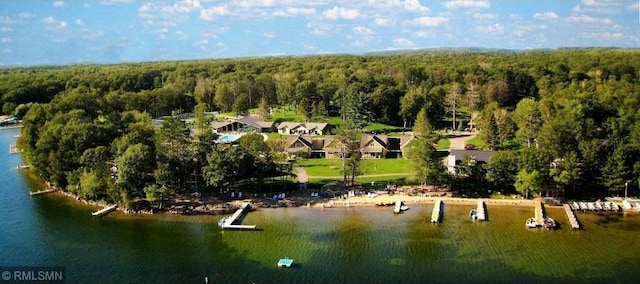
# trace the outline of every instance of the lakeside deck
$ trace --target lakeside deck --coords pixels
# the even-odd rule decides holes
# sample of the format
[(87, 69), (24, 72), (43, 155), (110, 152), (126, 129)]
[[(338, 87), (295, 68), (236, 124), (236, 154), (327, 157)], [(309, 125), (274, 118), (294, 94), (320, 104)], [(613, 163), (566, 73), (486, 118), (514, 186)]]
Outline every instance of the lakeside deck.
[(100, 217), (108, 214), (113, 211), (117, 208), (117, 205), (113, 205), (106, 207), (100, 210), (96, 211), (92, 213), (92, 216), (96, 217)]
[(58, 191), (58, 189), (49, 189), (45, 190), (42, 190), (28, 193), (32, 196), (44, 195), (47, 194), (52, 193)]
[(478, 199), (476, 212), (477, 216), (477, 220), (481, 221), (485, 221), (487, 220), (486, 215), (486, 207), (484, 201), (485, 200), (479, 200)]
[(227, 229), (246, 230), (253, 230), (257, 229), (256, 225), (244, 225), (240, 224), (242, 218), (251, 208), (250, 203), (244, 203), (231, 217), (224, 217), (220, 220), (218, 224), (223, 230)]
[(534, 202), (535, 209), (534, 210), (535, 217), (534, 217), (538, 223), (540, 225), (544, 223), (544, 220), (546, 216), (545, 214), (543, 202), (540, 198), (536, 198)]
[(563, 206), (568, 219), (572, 228), (575, 229), (580, 229), (580, 225), (574, 212), (569, 204), (564, 204)]
[(432, 210), (431, 222), (434, 223), (440, 223), (441, 219), (441, 218), (443, 203), (441, 199), (437, 199), (434, 205), (433, 212)]

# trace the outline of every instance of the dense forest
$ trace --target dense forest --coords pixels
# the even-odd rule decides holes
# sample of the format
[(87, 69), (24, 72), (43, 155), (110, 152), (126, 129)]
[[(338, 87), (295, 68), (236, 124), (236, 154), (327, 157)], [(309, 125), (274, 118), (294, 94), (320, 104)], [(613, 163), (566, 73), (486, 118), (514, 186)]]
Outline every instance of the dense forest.
[[(301, 113), (309, 120), (341, 115), (343, 119), (401, 126), (416, 120), (418, 113), (424, 109), (429, 121), (438, 121), (456, 108), (479, 113), (477, 124), (486, 149), (499, 151), (489, 164), (482, 167), (471, 182), (534, 193), (545, 186), (563, 186), (578, 194), (582, 191), (604, 192), (638, 188), (640, 177), (640, 49), (562, 49), (531, 51), (438, 50), (355, 56), (345, 55), (257, 58), (128, 64), (0, 69), (1, 112), (23, 118), (22, 148), (28, 161), (38, 175), (54, 184), (87, 198), (106, 198), (120, 203), (144, 195), (162, 202), (163, 196), (184, 188), (190, 182), (200, 182), (203, 189), (213, 190), (247, 178), (259, 180), (286, 172), (276, 158), (278, 145), (261, 143), (250, 136), (235, 149), (228, 151), (211, 142), (213, 136), (202, 113), (213, 111), (247, 113), (252, 109), (267, 106), (286, 106)], [(169, 119), (159, 128), (155, 129), (152, 119), (181, 112), (196, 112), (195, 137), (184, 133), (188, 126), (178, 119)], [(114, 166), (117, 170), (117, 179), (112, 178)]]

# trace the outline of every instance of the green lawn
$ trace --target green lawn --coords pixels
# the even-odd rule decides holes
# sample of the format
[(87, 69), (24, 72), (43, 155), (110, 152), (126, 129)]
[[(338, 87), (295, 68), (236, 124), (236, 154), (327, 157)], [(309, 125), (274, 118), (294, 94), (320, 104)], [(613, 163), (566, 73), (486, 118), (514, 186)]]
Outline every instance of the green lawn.
[(364, 127), (365, 132), (378, 133), (397, 132), (403, 130), (401, 129), (403, 128), (394, 126), (378, 123), (369, 123), (368, 125)]
[(478, 137), (480, 136), (476, 136), (476, 137), (466, 140), (465, 145), (471, 144), (469, 145), (474, 145), (479, 148), (482, 148), (480, 147), (484, 146), (484, 142)]
[(440, 150), (448, 150), (450, 146), (450, 142), (449, 139), (442, 139), (438, 141), (437, 145), (437, 149)]
[[(413, 173), (411, 166), (410, 161), (406, 159), (391, 159), (363, 159), (361, 162), (361, 175), (401, 174), (409, 174)], [(304, 159), (296, 161), (296, 166), (304, 168), (309, 176), (329, 176), (342, 177), (342, 165), (340, 159)]]

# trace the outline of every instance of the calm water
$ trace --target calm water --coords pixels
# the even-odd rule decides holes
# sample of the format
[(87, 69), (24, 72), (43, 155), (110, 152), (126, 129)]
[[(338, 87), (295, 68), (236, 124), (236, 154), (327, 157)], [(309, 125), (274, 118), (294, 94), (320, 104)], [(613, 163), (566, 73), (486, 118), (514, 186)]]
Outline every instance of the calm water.
[[(218, 216), (151, 216), (133, 217), (117, 213), (104, 218), (92, 218), (90, 212), (96, 209), (81, 205), (58, 195), (31, 197), (27, 192), (39, 189), (38, 183), (26, 177), (16, 166), (22, 164), (20, 155), (7, 153), (19, 130), (1, 130), (0, 135), (0, 256), (0, 266), (65, 266), (68, 283), (203, 283), (206, 275), (211, 283), (402, 283), (451, 282), (583, 282), (632, 283), (640, 277), (640, 215), (578, 214), (586, 229), (578, 231), (571, 230), (562, 209), (551, 208), (546, 211), (564, 227), (556, 231), (526, 230), (524, 221), (533, 214), (533, 208), (488, 206), (489, 223), (470, 222), (467, 214), (471, 206), (445, 205), (443, 224), (429, 224), (432, 205), (414, 206), (403, 214), (393, 215), (390, 208), (311, 209), (305, 208), (265, 209), (250, 213), (245, 220), (245, 224), (256, 224), (265, 230), (249, 232), (220, 231), (217, 226)], [(285, 256), (295, 259), (295, 266), (291, 269), (276, 268), (277, 259)]]

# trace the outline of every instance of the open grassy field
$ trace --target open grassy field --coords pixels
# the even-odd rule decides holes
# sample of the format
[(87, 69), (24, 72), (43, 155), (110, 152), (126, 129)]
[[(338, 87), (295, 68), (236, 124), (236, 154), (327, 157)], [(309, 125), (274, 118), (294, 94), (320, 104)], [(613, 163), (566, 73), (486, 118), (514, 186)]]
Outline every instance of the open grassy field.
[[(412, 174), (413, 170), (409, 160), (405, 159), (363, 159), (361, 162), (361, 175), (372, 175), (395, 174)], [(304, 159), (296, 161), (296, 165), (305, 169), (310, 177), (318, 176), (319, 177), (342, 177), (342, 164), (340, 159)]]

